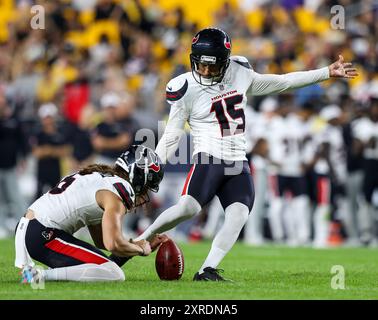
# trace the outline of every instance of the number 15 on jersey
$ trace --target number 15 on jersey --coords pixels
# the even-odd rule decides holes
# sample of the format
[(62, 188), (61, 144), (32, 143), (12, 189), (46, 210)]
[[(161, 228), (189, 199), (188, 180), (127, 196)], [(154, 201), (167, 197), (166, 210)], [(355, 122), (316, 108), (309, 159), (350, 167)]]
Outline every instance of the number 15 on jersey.
[[(210, 112), (215, 112), (216, 117), (220, 127), (222, 137), (232, 135), (244, 133), (245, 127), (245, 115), (243, 109), (236, 109), (236, 105), (240, 104), (244, 98), (242, 94), (232, 96), (213, 102)], [(230, 123), (226, 115), (225, 110), (230, 118), (234, 120), (237, 124), (235, 131), (231, 133)], [(237, 119), (241, 119), (241, 123), (240, 120), (236, 121)]]

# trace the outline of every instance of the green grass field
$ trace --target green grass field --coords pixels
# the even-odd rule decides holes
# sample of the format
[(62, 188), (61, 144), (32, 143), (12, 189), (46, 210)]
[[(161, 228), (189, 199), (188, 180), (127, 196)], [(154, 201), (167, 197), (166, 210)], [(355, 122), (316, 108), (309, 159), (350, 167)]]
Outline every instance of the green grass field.
[[(28, 284), (21, 284), (17, 269), (13, 265), (14, 254), (13, 245), (13, 240), (0, 240), (0, 299), (128, 299), (138, 299), (142, 300), (163, 299), (179, 300), (184, 299), (214, 299), (218, 300), (235, 299), (378, 299), (378, 249), (361, 248), (357, 249), (346, 248), (317, 250), (309, 248), (293, 248), (269, 246), (254, 248), (237, 243), (219, 267), (225, 270), (224, 276), (235, 281), (231, 283), (223, 283), (193, 282), (192, 278), (206, 256), (210, 246), (209, 242), (190, 244), (180, 244), (185, 258), (185, 270), (182, 279), (178, 281), (160, 281), (155, 272), (154, 260), (155, 254), (146, 258), (136, 257), (124, 266), (126, 281), (122, 283), (94, 283), (46, 282), (44, 290), (33, 290)], [(340, 265), (344, 267), (345, 273), (345, 289), (335, 290), (331, 288), (331, 279), (335, 274), (330, 273), (333, 265)]]

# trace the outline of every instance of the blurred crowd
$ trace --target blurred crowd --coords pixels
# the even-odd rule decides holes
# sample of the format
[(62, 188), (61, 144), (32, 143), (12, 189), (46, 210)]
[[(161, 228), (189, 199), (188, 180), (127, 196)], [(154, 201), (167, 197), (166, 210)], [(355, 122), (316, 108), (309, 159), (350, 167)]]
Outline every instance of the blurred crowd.
[[(133, 143), (138, 129), (147, 128), (157, 132), (159, 120), (165, 119), (170, 108), (165, 101), (165, 86), (169, 79), (190, 69), (189, 55), (191, 40), (196, 31), (210, 25), (224, 29), (232, 38), (232, 54), (246, 56), (255, 70), (261, 73), (284, 73), (322, 67), (336, 60), (339, 54), (356, 65), (360, 75), (352, 81), (332, 80), (294, 91), (281, 97), (249, 97), (247, 138), (256, 186), (256, 200), (254, 212), (242, 235), (247, 243), (258, 245), (268, 240), (296, 245), (312, 243), (320, 247), (344, 243), (361, 244), (373, 243), (376, 235), (377, 180), (366, 182), (378, 169), (376, 154), (378, 143), (376, 100), (378, 96), (378, 20), (377, 1), (276, 0), (246, 0), (210, 1), (201, 5), (201, 1), (117, 0), (63, 0), (57, 1), (3, 0), (0, 5), (0, 144), (3, 155), (0, 159), (0, 238), (8, 235), (27, 205), (60, 181), (61, 177), (91, 162), (113, 163), (117, 155)], [(216, 199), (199, 217), (180, 228), (184, 237), (194, 240), (209, 237), (219, 225), (221, 210)], [(128, 227), (136, 232), (175, 200), (161, 196), (152, 201), (144, 219), (130, 223)], [(45, 12), (44, 29), (32, 29), (30, 22), (36, 13), (31, 11), (32, 5), (41, 5)], [(186, 171), (169, 168), (165, 180), (174, 186), (185, 177)], [(333, 25), (331, 8), (337, 5), (344, 9), (345, 24), (339, 19)], [(28, 192), (20, 184), (31, 171), (36, 185)]]

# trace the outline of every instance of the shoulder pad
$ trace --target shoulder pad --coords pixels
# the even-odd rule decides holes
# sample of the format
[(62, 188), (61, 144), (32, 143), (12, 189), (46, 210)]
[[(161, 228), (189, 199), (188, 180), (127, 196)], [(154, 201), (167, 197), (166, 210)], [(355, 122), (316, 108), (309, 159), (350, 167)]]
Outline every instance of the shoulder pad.
[(128, 210), (132, 209), (133, 205), (135, 201), (135, 193), (130, 184), (124, 181), (122, 181), (122, 183), (120, 178), (119, 181), (112, 184), (121, 198), (125, 206)]
[(246, 68), (249, 69), (253, 70), (253, 69), (250, 64), (247, 58), (243, 56), (232, 56), (231, 55), (230, 60), (233, 61)]
[(187, 92), (188, 86), (188, 81), (185, 76), (181, 75), (177, 77), (169, 81), (169, 82), (166, 87), (166, 98), (168, 102), (172, 102), (180, 100), (185, 94)]

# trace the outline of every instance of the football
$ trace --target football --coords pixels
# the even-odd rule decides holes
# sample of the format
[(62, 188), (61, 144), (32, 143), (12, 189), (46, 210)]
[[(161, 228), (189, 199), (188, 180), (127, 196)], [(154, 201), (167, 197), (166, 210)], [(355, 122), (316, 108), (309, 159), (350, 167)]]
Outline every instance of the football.
[(175, 242), (171, 238), (161, 244), (157, 252), (156, 257), (155, 263), (156, 271), (158, 275), (161, 280), (176, 280), (180, 279), (184, 271), (184, 259), (183, 254), (181, 250)]

